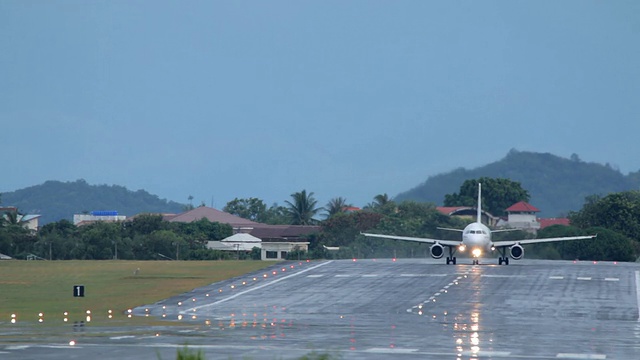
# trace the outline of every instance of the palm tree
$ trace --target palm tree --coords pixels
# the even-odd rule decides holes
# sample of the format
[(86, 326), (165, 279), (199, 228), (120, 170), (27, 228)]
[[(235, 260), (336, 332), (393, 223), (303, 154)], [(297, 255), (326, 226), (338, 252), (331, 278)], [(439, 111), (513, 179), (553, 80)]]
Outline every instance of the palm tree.
[(330, 218), (336, 214), (345, 212), (345, 208), (351, 206), (351, 205), (346, 203), (346, 199), (342, 197), (338, 197), (330, 200), (325, 207), (326, 215), (327, 218)]
[(3, 217), (4, 222), (8, 225), (21, 225), (23, 224), (22, 219), (22, 215), (17, 212), (19, 211), (15, 210), (11, 210), (13, 211), (6, 211)]
[(386, 193), (382, 194), (379, 194), (374, 197), (374, 204), (373, 202), (374, 207), (381, 207), (387, 204), (391, 201)]
[(308, 193), (307, 195), (306, 190), (301, 190), (303, 191), (290, 194), (294, 202), (286, 201), (285, 202), (288, 206), (287, 211), (292, 225), (310, 225), (318, 222), (313, 217), (323, 208), (316, 208), (317, 202), (313, 196), (313, 192)]

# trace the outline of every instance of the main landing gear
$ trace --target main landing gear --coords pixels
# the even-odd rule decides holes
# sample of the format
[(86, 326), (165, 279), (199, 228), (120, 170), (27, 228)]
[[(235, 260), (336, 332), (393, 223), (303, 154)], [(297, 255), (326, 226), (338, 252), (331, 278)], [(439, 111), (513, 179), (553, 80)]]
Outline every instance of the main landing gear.
[(499, 258), (498, 263), (500, 265), (504, 264), (505, 265), (509, 265), (509, 259), (506, 254), (506, 248), (504, 247), (499, 250), (499, 251), (501, 255)]
[(451, 246), (448, 247), (449, 251), (449, 255), (446, 259), (446, 263), (447, 265), (451, 264), (455, 265), (456, 263), (456, 257), (452, 256), (455, 254), (456, 248)]

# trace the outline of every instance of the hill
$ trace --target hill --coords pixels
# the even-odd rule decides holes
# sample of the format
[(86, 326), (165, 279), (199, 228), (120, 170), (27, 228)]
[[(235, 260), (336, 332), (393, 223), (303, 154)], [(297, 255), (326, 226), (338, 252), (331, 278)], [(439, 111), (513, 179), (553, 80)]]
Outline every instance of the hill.
[(605, 195), (609, 193), (637, 189), (640, 185), (640, 171), (624, 175), (619, 170), (613, 169), (610, 165), (584, 162), (575, 154), (569, 159), (546, 153), (539, 153), (511, 150), (504, 159), (470, 170), (460, 168), (450, 172), (429, 177), (424, 183), (408, 191), (399, 194), (393, 199), (397, 201), (410, 200), (443, 204), (445, 194), (458, 192), (461, 184), (466, 180), (482, 177), (505, 178), (520, 182), (531, 196), (530, 203), (541, 210), (540, 216), (545, 217), (564, 216), (570, 211), (576, 211), (581, 209), (587, 196), (594, 195)]
[(20, 213), (41, 214), (40, 225), (65, 219), (72, 221), (74, 214), (99, 210), (115, 210), (121, 215), (131, 216), (142, 212), (165, 213), (178, 213), (184, 211), (184, 205), (179, 203), (162, 199), (143, 190), (132, 191), (122, 186), (114, 185), (89, 185), (84, 179), (73, 182), (47, 181), (43, 184), (30, 187), (6, 193), (2, 193), (0, 198), (3, 206), (17, 206)]

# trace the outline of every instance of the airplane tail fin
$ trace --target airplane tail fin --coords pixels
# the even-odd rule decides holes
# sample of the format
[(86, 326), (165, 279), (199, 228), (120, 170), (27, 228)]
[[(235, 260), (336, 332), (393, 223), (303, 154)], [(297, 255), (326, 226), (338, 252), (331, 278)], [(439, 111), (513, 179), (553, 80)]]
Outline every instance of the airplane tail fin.
[(481, 183), (478, 183), (478, 191), (477, 210), (477, 221), (478, 223), (482, 223), (481, 214)]

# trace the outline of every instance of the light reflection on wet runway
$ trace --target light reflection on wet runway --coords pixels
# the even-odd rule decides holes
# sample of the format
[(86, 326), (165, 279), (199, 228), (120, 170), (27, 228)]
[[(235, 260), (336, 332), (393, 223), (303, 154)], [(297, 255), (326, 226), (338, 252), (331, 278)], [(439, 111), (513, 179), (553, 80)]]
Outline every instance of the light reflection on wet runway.
[[(374, 260), (292, 263), (215, 284), (154, 304), (133, 309), (136, 315), (151, 316), (177, 321), (181, 327), (158, 330), (155, 335), (105, 338), (91, 337), (91, 344), (80, 340), (75, 348), (79, 353), (98, 347), (105, 358), (119, 359), (122, 351), (139, 355), (151, 348), (166, 353), (185, 341), (213, 354), (224, 354), (230, 358), (275, 359), (295, 358), (315, 350), (336, 354), (345, 359), (385, 359), (390, 357), (463, 359), (560, 358), (625, 359), (640, 358), (640, 333), (635, 272), (639, 265), (602, 263), (594, 264), (524, 260), (507, 266), (487, 265), (465, 265), (447, 266), (431, 260)], [(0, 347), (10, 359), (29, 358), (30, 351), (41, 356), (36, 347), (9, 351)], [(42, 358), (56, 359), (54, 351)]]

